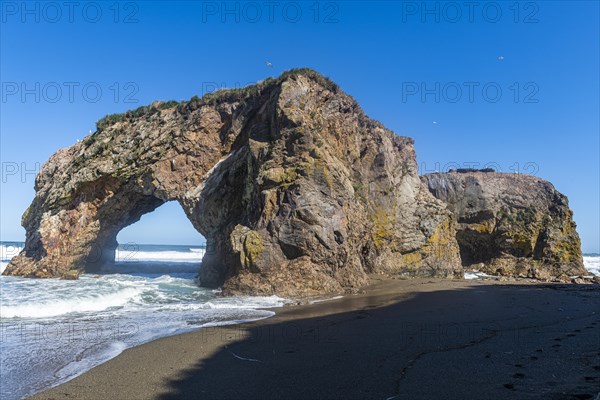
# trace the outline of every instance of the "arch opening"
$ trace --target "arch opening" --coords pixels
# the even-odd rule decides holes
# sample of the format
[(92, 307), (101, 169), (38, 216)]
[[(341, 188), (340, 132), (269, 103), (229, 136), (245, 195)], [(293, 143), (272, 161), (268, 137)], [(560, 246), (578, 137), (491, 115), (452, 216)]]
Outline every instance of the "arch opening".
[(115, 236), (114, 262), (104, 263), (98, 273), (125, 273), (135, 275), (174, 274), (183, 273), (187, 274), (198, 272), (206, 246), (206, 240), (194, 227), (177, 201), (165, 201), (147, 211), (130, 223), (119, 230)]

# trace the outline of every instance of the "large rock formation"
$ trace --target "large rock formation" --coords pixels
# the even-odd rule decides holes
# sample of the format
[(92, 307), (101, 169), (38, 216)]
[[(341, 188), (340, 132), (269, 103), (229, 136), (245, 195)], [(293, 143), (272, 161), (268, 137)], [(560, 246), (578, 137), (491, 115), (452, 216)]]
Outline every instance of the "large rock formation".
[(364, 115), (357, 103), (330, 81), (310, 70), (297, 70), (244, 89), (222, 91), (181, 103), (157, 103), (123, 114), (109, 116), (98, 122), (97, 131), (69, 148), (59, 150), (43, 166), (35, 182), (36, 196), (21, 220), (26, 230), (26, 247), (7, 267), (4, 274), (43, 277), (75, 277), (82, 271), (91, 271), (114, 259), (117, 233), (167, 201), (177, 200), (196, 229), (207, 239), (208, 250), (200, 268), (200, 284), (211, 287), (223, 286), (225, 293), (279, 294), (293, 296), (339, 291), (367, 284), (367, 273), (376, 272), (406, 276), (462, 276), (452, 214), (420, 184), (412, 139), (398, 136)]
[(422, 176), (422, 180), (432, 194), (446, 203), (457, 221), (457, 236), (463, 265), (491, 274), (529, 277), (543, 279), (574, 275), (586, 275), (583, 263), (580, 241), (567, 198), (559, 192), (548, 182), (533, 176), (517, 174), (504, 174), (487, 171), (461, 170), (447, 173), (435, 173)]

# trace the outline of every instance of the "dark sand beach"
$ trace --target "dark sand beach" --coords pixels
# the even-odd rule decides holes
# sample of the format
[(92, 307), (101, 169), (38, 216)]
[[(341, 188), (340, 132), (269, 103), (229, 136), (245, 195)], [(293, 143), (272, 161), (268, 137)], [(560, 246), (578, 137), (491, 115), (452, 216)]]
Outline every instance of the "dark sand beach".
[(596, 285), (535, 284), (520, 282), (445, 280), (375, 280), (363, 293), (325, 302), (277, 309), (274, 318), (229, 327), (214, 327), (158, 340), (127, 350), (117, 357), (68, 382), (34, 396), (38, 399), (380, 399), (596, 399), (600, 391), (600, 288)]

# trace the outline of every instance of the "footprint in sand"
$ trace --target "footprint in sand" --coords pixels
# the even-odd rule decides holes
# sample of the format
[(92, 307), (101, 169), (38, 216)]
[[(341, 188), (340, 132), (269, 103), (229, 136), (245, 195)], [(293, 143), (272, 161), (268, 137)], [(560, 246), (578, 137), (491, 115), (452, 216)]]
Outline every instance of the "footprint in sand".
[(516, 373), (512, 376), (514, 377), (512, 378), (521, 379), (525, 378), (525, 374), (521, 373)]
[(514, 388), (514, 384), (510, 383), (507, 383), (503, 385), (506, 389), (508, 389), (513, 390)]

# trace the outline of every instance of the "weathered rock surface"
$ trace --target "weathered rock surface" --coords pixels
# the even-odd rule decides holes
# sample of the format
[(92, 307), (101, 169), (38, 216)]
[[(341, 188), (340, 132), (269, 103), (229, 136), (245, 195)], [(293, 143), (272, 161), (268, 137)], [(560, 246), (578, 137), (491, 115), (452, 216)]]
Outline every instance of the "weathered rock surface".
[(446, 203), (457, 221), (457, 236), (463, 264), (489, 274), (536, 278), (545, 280), (562, 276), (587, 275), (583, 262), (580, 241), (567, 198), (556, 190), (550, 183), (534, 176), (515, 174), (505, 174), (487, 171), (458, 170), (447, 173), (435, 173), (422, 176), (422, 180), (432, 194)]
[(24, 251), (12, 260), (4, 273), (12, 275), (73, 278), (82, 271), (91, 271), (114, 259), (117, 232), (167, 201), (177, 200), (196, 229), (207, 239), (207, 249), (199, 275), (202, 286), (223, 286), (225, 293), (276, 294), (295, 296), (342, 291), (367, 284), (367, 273), (377, 272), (405, 276), (463, 276), (453, 218), (443, 203), (433, 197), (419, 179), (412, 139), (400, 137), (367, 117), (352, 98), (342, 92), (335, 84), (311, 70), (297, 70), (244, 89), (222, 91), (181, 103), (157, 103), (124, 114), (109, 116), (98, 122), (98, 131), (69, 148), (58, 150), (43, 166), (35, 182), (36, 196), (21, 220), (27, 234)]

